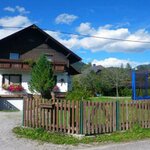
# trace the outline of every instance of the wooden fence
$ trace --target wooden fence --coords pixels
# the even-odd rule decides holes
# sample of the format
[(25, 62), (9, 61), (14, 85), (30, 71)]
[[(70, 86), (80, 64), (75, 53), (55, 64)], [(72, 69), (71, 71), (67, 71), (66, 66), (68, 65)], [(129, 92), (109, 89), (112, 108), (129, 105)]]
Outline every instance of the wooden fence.
[(55, 132), (59, 132), (77, 134), (84, 134), (88, 135), (92, 134), (109, 133), (113, 132), (117, 130), (127, 130), (137, 124), (144, 128), (150, 128), (150, 101), (146, 100), (147, 101), (137, 101), (127, 102), (121, 101), (103, 102), (81, 101), (68, 101), (64, 100), (62, 101), (56, 100), (55, 102), (51, 100), (47, 100), (39, 98), (24, 98), (24, 106), (23, 121), (23, 125), (27, 127), (40, 128), (44, 128), (47, 130)]

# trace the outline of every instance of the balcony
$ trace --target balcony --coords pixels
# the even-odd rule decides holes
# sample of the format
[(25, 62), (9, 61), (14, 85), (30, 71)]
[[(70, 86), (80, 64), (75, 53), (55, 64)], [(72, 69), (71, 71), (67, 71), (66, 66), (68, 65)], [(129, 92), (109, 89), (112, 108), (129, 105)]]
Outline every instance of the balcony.
[[(0, 59), (0, 69), (6, 69), (17, 70), (30, 71), (31, 69), (30, 65), (26, 62), (24, 62), (20, 60), (16, 60), (4, 59)], [(53, 68), (54, 72), (64, 72), (66, 68), (66, 63), (60, 62), (53, 62), (52, 65), (53, 63)]]
[(19, 70), (17, 69), (22, 70), (30, 70), (31, 69), (29, 65), (26, 63), (19, 60), (15, 60), (5, 59), (0, 59), (0, 69), (14, 69)]
[(53, 68), (54, 72), (64, 72), (66, 68), (66, 63), (60, 62), (53, 62)]

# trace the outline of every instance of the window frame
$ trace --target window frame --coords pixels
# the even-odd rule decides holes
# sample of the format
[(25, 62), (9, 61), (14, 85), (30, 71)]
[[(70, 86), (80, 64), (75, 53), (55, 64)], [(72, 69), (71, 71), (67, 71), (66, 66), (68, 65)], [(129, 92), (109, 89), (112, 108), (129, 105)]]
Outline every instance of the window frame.
[[(50, 54), (46, 53), (44, 54), (48, 61), (53, 62), (53, 60), (54, 54)], [(47, 57), (51, 57), (51, 61), (49, 58)]]
[[(9, 59), (18, 60), (20, 58), (20, 54), (19, 53), (15, 53), (11, 52), (9, 54)], [(17, 54), (18, 56), (18, 58), (11, 58), (11, 54), (12, 56), (13, 54)]]
[(5, 84), (5, 76), (8, 76), (9, 84), (10, 86), (10, 77), (13, 76), (18, 76), (20, 81), (19, 80), (19, 85), (23, 84), (22, 83), (22, 75), (20, 74), (2, 74), (2, 84)]

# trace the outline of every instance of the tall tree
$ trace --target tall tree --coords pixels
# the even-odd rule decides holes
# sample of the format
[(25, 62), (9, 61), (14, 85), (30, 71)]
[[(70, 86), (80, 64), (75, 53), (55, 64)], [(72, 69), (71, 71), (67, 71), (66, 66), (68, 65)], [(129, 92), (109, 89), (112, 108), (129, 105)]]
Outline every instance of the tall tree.
[(130, 64), (128, 62), (126, 65), (126, 69), (129, 70), (133, 69), (132, 68)]
[(91, 96), (95, 96), (96, 94), (101, 92), (101, 85), (100, 78), (97, 74), (97, 73), (92, 70), (91, 69), (92, 65), (91, 67), (91, 64), (88, 64), (83, 67), (85, 68), (82, 68), (82, 74), (78, 75), (73, 77), (73, 90), (80, 89), (78, 90), (88, 91), (86, 92), (90, 93)]
[(37, 92), (41, 93), (42, 97), (46, 98), (50, 98), (50, 92), (51, 92), (55, 82), (54, 83), (54, 79), (52, 67), (51, 61), (50, 63), (45, 56), (46, 55), (42, 55), (32, 69), (31, 76), (31, 81), (29, 83), (29, 89), (33, 92)]
[(112, 68), (107, 68), (102, 71), (101, 74), (101, 81), (103, 86), (111, 88), (115, 88), (116, 90), (116, 95), (118, 98), (119, 94), (119, 88), (122, 87), (126, 86), (126, 84), (129, 78), (129, 73), (125, 70), (127, 69), (121, 68), (117, 67), (119, 68), (110, 67)]

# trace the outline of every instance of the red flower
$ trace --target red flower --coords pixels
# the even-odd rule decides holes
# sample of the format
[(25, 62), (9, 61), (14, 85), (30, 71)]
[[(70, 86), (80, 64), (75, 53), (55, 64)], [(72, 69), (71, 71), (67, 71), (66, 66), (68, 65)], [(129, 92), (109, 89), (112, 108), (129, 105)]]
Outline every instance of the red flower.
[(56, 84), (53, 89), (53, 92), (59, 92), (60, 90), (58, 86)]
[(19, 92), (24, 90), (22, 86), (18, 84), (10, 84), (12, 85), (8, 85), (6, 89), (5, 87), (7, 86), (3, 85), (3, 87), (4, 89), (9, 91), (12, 92)]

